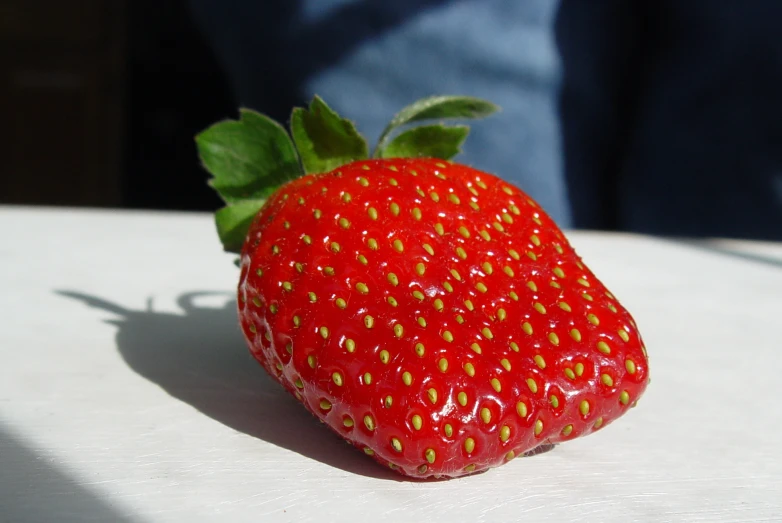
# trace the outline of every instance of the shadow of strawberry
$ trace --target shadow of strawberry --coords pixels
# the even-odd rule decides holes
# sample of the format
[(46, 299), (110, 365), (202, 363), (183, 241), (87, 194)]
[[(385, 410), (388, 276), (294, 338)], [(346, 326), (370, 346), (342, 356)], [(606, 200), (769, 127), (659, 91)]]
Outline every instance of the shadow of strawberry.
[[(150, 301), (146, 310), (133, 310), (97, 297), (71, 291), (56, 291), (59, 295), (80, 301), (91, 307), (112, 313), (117, 317), (107, 322), (117, 327), (116, 342), (117, 350), (132, 370), (160, 387), (173, 397), (190, 405), (206, 416), (233, 429), (347, 472), (380, 479), (403, 480), (401, 476), (383, 468), (349, 445), (301, 407), (280, 385), (273, 381), (250, 355), (238, 326), (235, 300), (223, 293), (193, 292), (181, 295), (177, 301), (181, 314), (155, 311)], [(195, 299), (210, 296), (225, 296), (227, 301), (223, 308), (199, 307)]]

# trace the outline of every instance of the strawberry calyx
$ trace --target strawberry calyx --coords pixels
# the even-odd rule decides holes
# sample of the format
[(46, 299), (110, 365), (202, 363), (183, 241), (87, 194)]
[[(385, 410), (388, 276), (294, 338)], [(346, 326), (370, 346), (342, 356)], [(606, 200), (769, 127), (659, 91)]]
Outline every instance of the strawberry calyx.
[[(196, 136), (196, 144), (202, 164), (211, 175), (209, 183), (227, 204), (216, 212), (214, 221), (225, 251), (239, 253), (252, 221), (269, 196), (286, 183), (307, 174), (328, 172), (355, 161), (370, 158), (369, 148), (365, 139), (356, 129), (354, 123), (340, 116), (316, 95), (307, 108), (294, 108), (290, 121), (290, 134), (283, 126), (264, 115), (249, 109), (240, 109), (238, 120), (226, 120), (216, 123)], [(398, 112), (384, 130), (372, 151), (372, 158), (428, 157), (449, 160), (459, 153), (470, 130), (466, 125), (418, 124), (430, 120), (473, 119), (489, 116), (500, 108), (482, 99), (465, 96), (432, 96), (415, 102)]]

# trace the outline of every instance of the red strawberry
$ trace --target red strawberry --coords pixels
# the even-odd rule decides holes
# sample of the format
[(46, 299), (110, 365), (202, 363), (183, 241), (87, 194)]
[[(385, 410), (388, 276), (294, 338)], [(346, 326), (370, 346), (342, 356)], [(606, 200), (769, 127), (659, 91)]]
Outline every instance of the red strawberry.
[[(328, 426), (375, 459), (410, 477), (455, 477), (497, 466), (523, 453), (594, 432), (619, 417), (639, 399), (648, 381), (647, 355), (633, 319), (581, 261), (556, 225), (527, 194), (490, 174), (435, 158), (386, 158), (366, 160), (344, 155), (334, 171), (296, 178), (279, 188), (253, 217), (247, 234), (247, 212), (220, 229), (224, 240), (235, 244), (238, 230), (244, 239), (240, 261), (239, 314), (251, 351), (266, 370)], [(309, 172), (324, 166), (323, 155), (308, 160), (318, 125), (349, 136), (353, 127), (316, 99), (309, 112), (294, 112), (293, 135)], [(393, 125), (421, 119), (407, 116), (433, 110), (459, 101), (473, 103), (473, 109), (456, 112), (456, 116), (480, 116), (491, 110), (472, 99), (441, 98), (410, 107), (398, 115)], [(214, 138), (215, 127), (199, 139), (203, 159), (219, 180), (223, 173), (210, 155), (239, 150), (235, 134), (226, 142)], [(428, 126), (404, 133), (386, 146), (384, 133), (378, 156), (395, 149), (414, 132), (443, 139), (442, 126)], [(453, 141), (448, 156), (456, 152), (466, 132)], [(244, 203), (228, 200), (235, 212)]]

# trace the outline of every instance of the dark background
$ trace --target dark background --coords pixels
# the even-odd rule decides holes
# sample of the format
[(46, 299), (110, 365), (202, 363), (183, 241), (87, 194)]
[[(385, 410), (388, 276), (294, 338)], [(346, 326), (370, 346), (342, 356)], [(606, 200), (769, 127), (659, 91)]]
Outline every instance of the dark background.
[[(192, 136), (215, 121), (236, 116), (239, 95), (252, 107), (281, 120), (292, 105), (307, 103), (300, 89), (303, 78), (356, 45), (382, 37), (388, 29), (432, 7), (463, 4), (474, 9), (505, 13), (509, 4), (497, 1), (427, 0), (349, 2), (298, 47), (282, 28), (297, 16), (302, 0), (246, 0), (242, 5), (209, 0), (0, 0), (0, 203), (186, 210), (215, 210), (220, 204), (198, 162)], [(618, 230), (670, 236), (749, 238), (782, 241), (782, 44), (778, 37), (782, 5), (779, 1), (691, 0), (558, 0), (553, 35), (563, 71), (558, 109), (568, 209), (554, 209), (562, 227)], [(517, 62), (507, 68), (520, 78), (494, 77), (480, 89), (513, 86), (511, 101), (540, 89)], [(494, 155), (515, 161), (514, 154), (529, 159), (536, 150), (520, 152), (526, 130), (522, 124), (510, 145)], [(404, 69), (408, 56), (380, 57), (383, 67), (399, 70), (398, 78), (415, 79), (419, 72)], [(451, 57), (462, 40), (450, 33), (438, 35), (444, 46), (437, 56)], [(481, 29), (489, 36), (469, 44), (514, 50), (517, 43), (491, 40), (491, 27)], [(522, 186), (540, 202), (550, 188), (527, 178)], [(207, 43), (196, 25), (195, 12), (202, 26), (222, 30)], [(457, 70), (459, 78), (471, 79), (472, 64)], [(253, 59), (242, 63), (238, 50), (246, 49)], [(533, 175), (541, 179), (560, 174), (542, 171)], [(521, 6), (552, 4), (527, 0)], [(234, 86), (220, 64), (231, 69)], [(420, 36), (410, 33), (408, 44)]]

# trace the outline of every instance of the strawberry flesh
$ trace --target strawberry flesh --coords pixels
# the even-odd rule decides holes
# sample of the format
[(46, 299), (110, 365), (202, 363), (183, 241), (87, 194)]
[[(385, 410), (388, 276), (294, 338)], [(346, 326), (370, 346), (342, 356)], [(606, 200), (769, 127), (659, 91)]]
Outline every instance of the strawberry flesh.
[(250, 228), (241, 257), (241, 276), (238, 292), (241, 324), (254, 358), (310, 411), (347, 440), (383, 464), (412, 477), (455, 477), (497, 466), (540, 446), (558, 443), (594, 432), (618, 418), (638, 400), (649, 381), (646, 352), (632, 317), (581, 261), (557, 226), (534, 201), (517, 188), (493, 176), (461, 165), (428, 158), (355, 161), (327, 174), (307, 175), (285, 185), (265, 204)]

